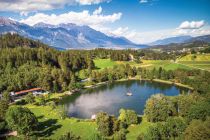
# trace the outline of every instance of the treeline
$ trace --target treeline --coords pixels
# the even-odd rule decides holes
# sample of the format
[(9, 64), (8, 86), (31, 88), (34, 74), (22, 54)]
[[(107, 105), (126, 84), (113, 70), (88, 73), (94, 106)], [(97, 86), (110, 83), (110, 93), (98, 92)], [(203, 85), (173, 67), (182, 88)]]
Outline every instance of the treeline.
[[(82, 53), (85, 54), (90, 54), (92, 57), (93, 58), (108, 59), (109, 58), (114, 61), (127, 61), (139, 59), (139, 52), (136, 50), (129, 49), (123, 50), (114, 50), (110, 49), (96, 48), (98, 49), (90, 50), (78, 50)], [(77, 50), (70, 50), (73, 51), (79, 51)]]
[(172, 70), (167, 71), (161, 67), (157, 69), (156, 68), (152, 69), (140, 68), (132, 67), (128, 64), (124, 65), (123, 64), (121, 65), (117, 65), (112, 68), (106, 69), (99, 71), (93, 71), (92, 74), (92, 81), (98, 83), (96, 82), (112, 81), (122, 79), (126, 79), (130, 77), (140, 76), (141, 79), (147, 79), (151, 80), (156, 79), (168, 80), (174, 82), (176, 82), (188, 85), (194, 88), (194, 90), (199, 92), (200, 93), (206, 93), (210, 91), (210, 86), (208, 85), (210, 82), (210, 78), (206, 78), (210, 76), (210, 72), (198, 70), (186, 70), (182, 69)]
[(182, 54), (175, 52), (177, 53), (172, 53), (168, 54), (167, 52), (154, 51), (154, 50), (145, 49), (143, 50), (139, 50), (139, 56), (144, 59), (147, 60), (174, 60), (180, 55)]

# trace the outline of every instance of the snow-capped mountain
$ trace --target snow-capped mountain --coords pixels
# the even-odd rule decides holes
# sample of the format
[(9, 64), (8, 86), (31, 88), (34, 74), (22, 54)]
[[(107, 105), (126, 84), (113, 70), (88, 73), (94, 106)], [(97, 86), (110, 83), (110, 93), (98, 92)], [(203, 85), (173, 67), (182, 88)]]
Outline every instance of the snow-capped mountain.
[(0, 17), (0, 34), (6, 33), (9, 32), (14, 32), (26, 37), (33, 39), (38, 40), (49, 45), (57, 48), (68, 49), (88, 49), (100, 47), (107, 48), (139, 48), (146, 47), (146, 45), (139, 45), (134, 43), (123, 37), (119, 37), (109, 36), (101, 32), (97, 31), (93, 29), (88, 26), (80, 26), (71, 23), (67, 24), (52, 25), (43, 23), (39, 23), (32, 26), (8, 19), (6, 18)]

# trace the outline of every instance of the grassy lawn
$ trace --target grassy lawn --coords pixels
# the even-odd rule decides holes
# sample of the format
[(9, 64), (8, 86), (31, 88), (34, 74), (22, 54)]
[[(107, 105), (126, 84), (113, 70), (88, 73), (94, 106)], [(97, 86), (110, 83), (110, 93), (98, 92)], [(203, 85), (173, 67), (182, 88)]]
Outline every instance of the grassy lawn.
[[(94, 139), (95, 134), (98, 133), (96, 127), (96, 123), (90, 120), (71, 118), (61, 119), (57, 110), (53, 109), (49, 106), (39, 106), (28, 104), (29, 105), (25, 105), (25, 107), (29, 108), (37, 117), (40, 123), (38, 128), (39, 128), (37, 132), (36, 133), (39, 138), (46, 138), (57, 139), (64, 134), (70, 131), (74, 134), (81, 137), (82, 140), (85, 140)], [(127, 128), (128, 132), (126, 136), (128, 140), (132, 140), (136, 139), (139, 134), (142, 133), (144, 134), (147, 133), (147, 128), (153, 123), (147, 122), (145, 117), (143, 117), (143, 119), (141, 123), (137, 125), (131, 125)]]
[(148, 127), (152, 125), (152, 123), (148, 122), (144, 116), (143, 119), (141, 123), (137, 125), (132, 125), (128, 127), (128, 134), (126, 136), (127, 140), (135, 140), (138, 136), (140, 134), (146, 134), (147, 132)]
[(27, 107), (37, 116), (40, 123), (39, 127), (39, 131), (37, 133), (38, 136), (44, 138), (49, 138), (56, 139), (67, 132), (72, 131), (75, 135), (80, 136), (81, 136), (81, 139), (87, 140), (94, 136), (95, 133), (97, 133), (96, 126), (95, 122), (88, 121), (84, 120), (74, 119), (76, 118), (67, 118), (63, 120), (60, 117), (58, 111), (54, 109), (54, 110), (49, 106), (41, 106), (29, 105), (24, 106)]
[(94, 62), (96, 67), (99, 69), (109, 68), (114, 66), (115, 64), (116, 66), (116, 62), (109, 59), (95, 59)]
[(117, 64), (124, 64), (124, 65), (128, 64), (132, 67), (135, 67), (133, 66), (137, 67), (141, 67), (141, 63), (139, 63), (139, 64), (133, 61), (116, 61)]

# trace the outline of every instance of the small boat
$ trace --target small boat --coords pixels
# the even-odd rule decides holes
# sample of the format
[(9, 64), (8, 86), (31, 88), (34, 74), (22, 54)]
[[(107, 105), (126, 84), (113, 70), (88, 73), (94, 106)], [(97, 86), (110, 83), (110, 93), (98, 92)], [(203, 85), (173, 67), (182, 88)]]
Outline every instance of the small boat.
[(127, 92), (126, 94), (127, 96), (131, 96), (134, 95), (130, 92)]
[(131, 89), (128, 89), (126, 95), (128, 96), (132, 96), (133, 95), (131, 91), (129, 90)]
[(133, 95), (132, 92), (129, 91), (125, 94), (128, 96), (132, 96)]

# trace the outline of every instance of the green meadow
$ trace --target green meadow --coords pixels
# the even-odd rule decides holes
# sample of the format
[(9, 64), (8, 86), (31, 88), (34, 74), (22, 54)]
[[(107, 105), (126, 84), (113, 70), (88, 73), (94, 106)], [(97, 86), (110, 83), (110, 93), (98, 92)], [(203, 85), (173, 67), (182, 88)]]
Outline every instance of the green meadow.
[(191, 55), (187, 55), (178, 59), (178, 63), (183, 65), (188, 66), (192, 68), (196, 68), (198, 69), (210, 71), (210, 54), (189, 54)]
[(117, 64), (116, 62), (111, 60), (112, 59), (96, 59), (94, 60), (95, 66), (98, 70), (99, 69), (109, 68), (112, 67)]

